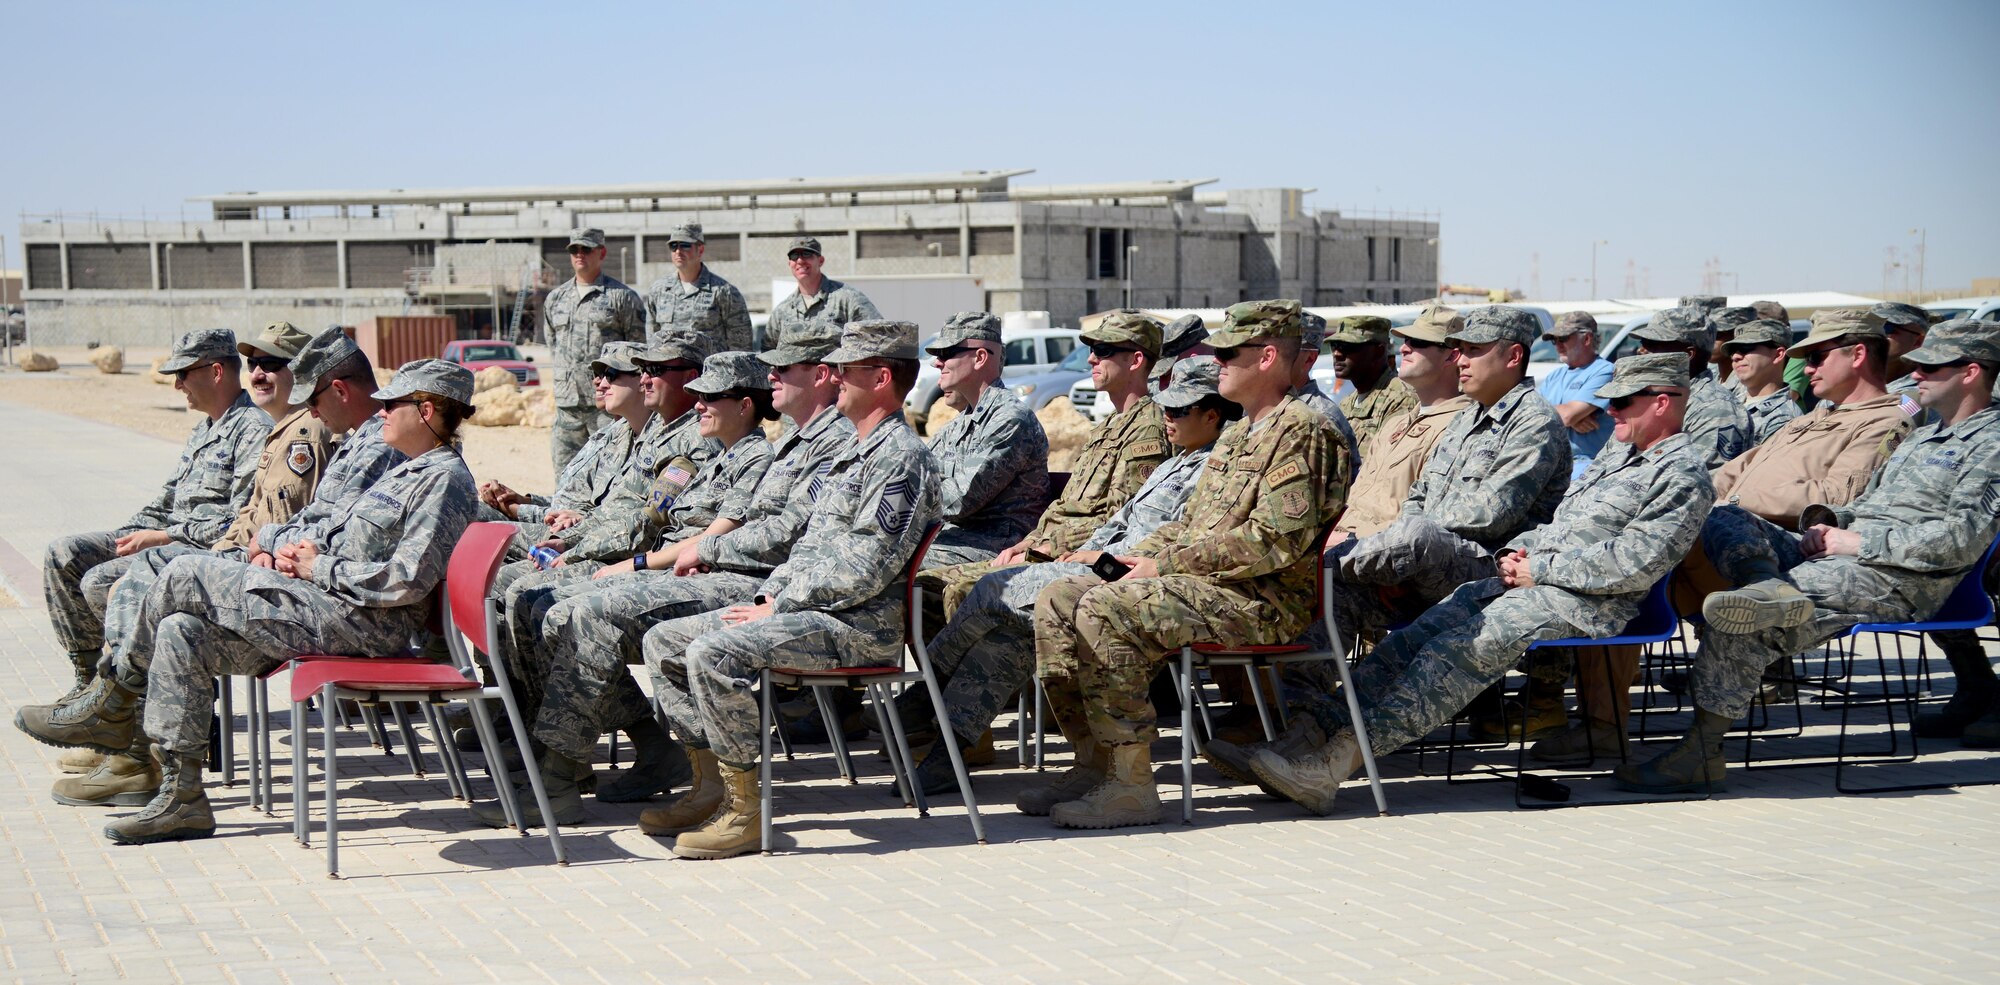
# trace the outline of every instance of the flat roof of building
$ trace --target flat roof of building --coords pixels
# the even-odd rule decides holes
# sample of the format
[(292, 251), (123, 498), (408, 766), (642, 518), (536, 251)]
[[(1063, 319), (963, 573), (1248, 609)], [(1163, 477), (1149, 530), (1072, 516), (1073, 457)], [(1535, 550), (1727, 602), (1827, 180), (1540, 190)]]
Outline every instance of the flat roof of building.
[(291, 191), (244, 191), (194, 197), (193, 201), (210, 202), (221, 208), (249, 208), (279, 206), (425, 205), (480, 202), (551, 202), (735, 197), (739, 196), (970, 190), (1005, 194), (1009, 178), (1032, 173), (1033, 169), (1004, 169), (921, 174), (832, 177), (805, 177), (716, 181), (586, 185), (544, 185), (454, 188)]

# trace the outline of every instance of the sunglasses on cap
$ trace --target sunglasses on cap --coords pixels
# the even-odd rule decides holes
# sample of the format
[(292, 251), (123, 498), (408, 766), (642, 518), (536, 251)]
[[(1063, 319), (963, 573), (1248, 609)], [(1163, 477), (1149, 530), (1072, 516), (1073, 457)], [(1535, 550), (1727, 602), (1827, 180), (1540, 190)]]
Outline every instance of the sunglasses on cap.
[(643, 377), (652, 378), (661, 378), (671, 372), (691, 372), (700, 370), (700, 366), (681, 362), (674, 363), (647, 363), (639, 365), (639, 372)]
[(251, 369), (273, 374), (284, 371), (290, 366), (290, 360), (279, 356), (254, 356), (245, 358), (246, 363)]
[(1609, 405), (1612, 409), (1624, 411), (1635, 401), (1642, 397), (1667, 396), (1681, 395), (1675, 391), (1670, 391), (1647, 389), (1634, 394), (1618, 397), (1610, 398)]

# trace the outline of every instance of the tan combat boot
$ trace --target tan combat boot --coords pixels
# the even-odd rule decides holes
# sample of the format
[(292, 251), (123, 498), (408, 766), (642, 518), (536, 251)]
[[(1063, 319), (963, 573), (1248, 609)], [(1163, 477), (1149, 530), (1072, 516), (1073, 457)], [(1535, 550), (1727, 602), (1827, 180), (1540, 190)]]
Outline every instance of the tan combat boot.
[(92, 749), (76, 748), (64, 752), (57, 761), (58, 769), (62, 772), (72, 774), (85, 774), (93, 771), (108, 758), (105, 754)]
[(1614, 772), (1614, 784), (1622, 791), (1658, 794), (1725, 791), (1727, 770), (1723, 750), (1724, 738), (1734, 719), (1697, 707), (1693, 728), (1664, 753), (1645, 763), (1621, 765)]
[[(577, 774), (590, 771), (589, 764), (573, 761), (551, 749), (543, 753), (539, 763), (543, 784), (558, 825), (577, 825), (585, 819), (585, 810)], [(524, 774), (517, 788), (525, 827), (543, 827), (544, 823), (539, 805), (532, 795), (532, 789)], [(502, 828), (510, 826), (501, 803), (497, 801), (471, 804), (469, 808), (475, 819), (489, 827)]]
[(678, 857), (701, 860), (722, 859), (760, 850), (762, 817), (758, 772), (754, 767), (740, 769), (718, 761), (717, 768), (725, 798), (723, 805), (703, 827), (680, 834), (674, 843), (673, 850)]
[(54, 784), (52, 795), (57, 803), (72, 806), (145, 806), (157, 795), (162, 779), (161, 769), (145, 749), (136, 749), (115, 755), (102, 757), (100, 765), (86, 775), (63, 777)]
[(1250, 766), (1250, 759), (1258, 749), (1271, 749), (1288, 758), (1325, 744), (1326, 739), (1316, 720), (1307, 715), (1295, 715), (1275, 742), (1258, 741), (1241, 745), (1219, 739), (1212, 739), (1203, 745), (1202, 757), (1225, 778), (1237, 783), (1260, 783)]
[(1104, 781), (1110, 762), (1109, 747), (1098, 743), (1093, 739), (1087, 739), (1076, 746), (1075, 764), (1049, 784), (1027, 788), (1017, 797), (1017, 810), (1032, 816), (1047, 816), (1055, 805), (1080, 797)]
[(680, 833), (703, 824), (715, 814), (725, 800), (725, 791), (713, 753), (708, 748), (690, 748), (687, 753), (693, 772), (692, 785), (682, 796), (661, 807), (645, 809), (640, 815), (638, 826), (643, 833), (656, 836)]
[(1770, 577), (1733, 591), (1718, 592), (1706, 597), (1702, 606), (1703, 616), (1708, 625), (1723, 632), (1745, 634), (1772, 629), (1792, 629), (1810, 620), (1815, 607), (1811, 598), (1783, 580)]
[(1343, 728), (1326, 744), (1316, 749), (1288, 758), (1272, 750), (1261, 750), (1252, 757), (1251, 767), (1266, 787), (1299, 804), (1314, 813), (1323, 816), (1331, 813), (1338, 788), (1362, 763), (1361, 752), (1352, 728)]
[(1054, 823), (1064, 827), (1097, 829), (1160, 823), (1162, 809), (1152, 771), (1149, 744), (1131, 743), (1110, 748), (1111, 766), (1102, 782), (1079, 798), (1054, 805), (1048, 814)]
[(203, 758), (200, 754), (170, 755), (164, 759), (158, 792), (141, 812), (109, 823), (103, 830), (107, 838), (118, 844), (143, 844), (153, 842), (205, 838), (214, 835), (216, 824), (213, 812), (202, 785), (201, 774)]
[(131, 745), (137, 730), (140, 693), (126, 688), (115, 680), (100, 677), (74, 701), (57, 706), (33, 705), (23, 707), (16, 712), (15, 723), (23, 732), (43, 743), (61, 747), (83, 747), (109, 754), (121, 753)]

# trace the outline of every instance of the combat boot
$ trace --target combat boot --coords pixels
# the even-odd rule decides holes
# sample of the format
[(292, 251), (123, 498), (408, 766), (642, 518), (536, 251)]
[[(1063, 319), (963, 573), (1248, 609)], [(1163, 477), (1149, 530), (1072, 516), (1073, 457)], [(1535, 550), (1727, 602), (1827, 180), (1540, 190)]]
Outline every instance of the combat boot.
[(1972, 724), (1995, 707), (1996, 699), (2000, 699), (2000, 686), (1988, 658), (1981, 649), (1965, 653), (1947, 652), (1947, 658), (1956, 679), (1955, 690), (1942, 709), (1924, 712), (1916, 716), (1914, 728), (1917, 736), (1925, 738), (1958, 738)]
[(1568, 716), (1562, 697), (1558, 694), (1537, 694), (1525, 707), (1518, 701), (1504, 700), (1496, 714), (1475, 719), (1470, 727), (1474, 740), (1492, 742), (1533, 741), (1562, 732), (1568, 726)]
[(1622, 762), (1625, 758), (1625, 731), (1613, 723), (1587, 718), (1559, 733), (1535, 743), (1528, 751), (1529, 758), (1542, 762), (1561, 764), (1575, 764), (1588, 762), (1597, 756)]
[(703, 824), (716, 813), (725, 800), (725, 791), (718, 770), (718, 762), (708, 748), (697, 748), (688, 751), (692, 772), (691, 786), (682, 796), (663, 807), (646, 809), (640, 814), (638, 826), (643, 833), (656, 836), (678, 833)]
[(105, 754), (92, 749), (76, 748), (64, 752), (57, 761), (58, 768), (61, 772), (71, 774), (84, 774), (95, 770), (106, 758)]
[(1736, 590), (1713, 593), (1705, 599), (1702, 606), (1703, 616), (1708, 625), (1720, 631), (1736, 634), (1747, 634), (1772, 629), (1790, 629), (1802, 625), (1811, 618), (1814, 608), (1813, 600), (1782, 579), (1766, 578)]
[(79, 697), (98, 676), (98, 668), (102, 654), (101, 650), (87, 650), (83, 651), (71, 651), (67, 655), (72, 665), (74, 676), (72, 687), (53, 703), (58, 705), (67, 703)]
[(86, 747), (109, 755), (124, 751), (130, 746), (137, 730), (140, 693), (126, 688), (112, 678), (100, 677), (75, 700), (58, 706), (29, 705), (16, 712), (15, 725), (40, 742), (59, 747)]
[[(957, 775), (952, 764), (949, 750), (940, 742), (933, 742), (915, 769), (916, 780), (926, 796), (940, 794), (957, 789)], [(989, 730), (971, 744), (958, 739), (955, 733), (947, 733), (951, 740), (958, 743), (962, 760), (969, 769), (977, 765), (989, 765), (993, 760), (992, 734)], [(902, 796), (898, 783), (890, 782), (883, 791), (892, 796)], [(980, 762), (980, 749), (984, 747), (984, 762)]]
[(200, 754), (173, 755), (164, 756), (158, 791), (145, 808), (136, 814), (110, 822), (104, 829), (105, 837), (118, 844), (143, 844), (162, 841), (185, 840), (210, 837), (215, 833), (216, 821), (201, 782), (202, 758)]
[[(542, 755), (540, 762), (543, 785), (558, 825), (576, 825), (584, 820), (585, 812), (577, 777), (580, 768), (588, 770), (587, 764), (579, 764), (550, 749)], [(510, 826), (500, 801), (475, 803), (469, 808), (475, 819), (490, 827), (503, 828)], [(544, 824), (539, 805), (532, 796), (532, 787), (523, 782), (517, 789), (520, 795), (525, 827), (540, 827)]]
[[(1250, 766), (1251, 757), (1259, 750), (1270, 749), (1287, 758), (1324, 745), (1327, 741), (1317, 721), (1308, 715), (1296, 715), (1288, 723), (1285, 730), (1275, 742), (1256, 742), (1240, 745), (1215, 738), (1204, 744), (1203, 757), (1219, 773), (1233, 782), (1263, 785)], [(1282, 795), (1267, 789), (1274, 797)]]
[(1318, 815), (1324, 816), (1331, 813), (1340, 785), (1362, 765), (1361, 751), (1351, 728), (1343, 728), (1328, 742), (1318, 748), (1290, 758), (1279, 755), (1273, 750), (1261, 750), (1252, 756), (1251, 767), (1264, 785)]
[(691, 778), (691, 768), (686, 750), (668, 736), (655, 719), (647, 718), (624, 730), (633, 742), (635, 758), (632, 766), (620, 772), (598, 788), (595, 795), (600, 802), (619, 803), (646, 800), (654, 794), (669, 792), (672, 787), (688, 783)]
[(1054, 805), (1049, 812), (1050, 819), (1060, 827), (1098, 829), (1157, 824), (1161, 820), (1162, 808), (1152, 773), (1149, 745), (1144, 742), (1110, 747), (1111, 765), (1103, 781), (1080, 798)]
[(701, 860), (723, 859), (759, 850), (761, 839), (762, 813), (759, 792), (759, 773), (754, 767), (740, 768), (718, 762), (717, 769), (724, 797), (722, 806), (703, 827), (680, 834), (675, 840), (673, 851), (678, 857)]
[(1109, 747), (1087, 738), (1083, 743), (1076, 746), (1075, 764), (1051, 783), (1027, 788), (1017, 797), (1017, 810), (1032, 816), (1047, 816), (1056, 804), (1072, 800), (1090, 791), (1105, 779), (1110, 760)]
[(161, 769), (149, 754), (141, 750), (137, 756), (129, 752), (104, 757), (98, 767), (86, 775), (65, 777), (54, 783), (52, 798), (58, 803), (70, 806), (145, 806), (156, 796), (162, 780)]
[(2000, 748), (2000, 702), (1996, 702), (1982, 717), (1966, 725), (1960, 735), (1961, 745), (1967, 748), (1982, 749), (1993, 749)]
[(1697, 708), (1695, 723), (1688, 733), (1666, 752), (1646, 763), (1621, 765), (1614, 772), (1615, 785), (1623, 791), (1660, 794), (1726, 790), (1726, 765), (1722, 750), (1725, 735), (1733, 720), (1728, 717)]

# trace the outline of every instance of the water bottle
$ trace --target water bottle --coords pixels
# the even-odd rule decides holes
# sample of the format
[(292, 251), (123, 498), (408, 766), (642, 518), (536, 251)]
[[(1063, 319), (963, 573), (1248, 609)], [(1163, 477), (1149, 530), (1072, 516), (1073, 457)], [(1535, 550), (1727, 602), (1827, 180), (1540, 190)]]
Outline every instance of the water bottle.
[(539, 569), (545, 570), (549, 568), (560, 554), (552, 548), (539, 546), (530, 550), (530, 555)]

